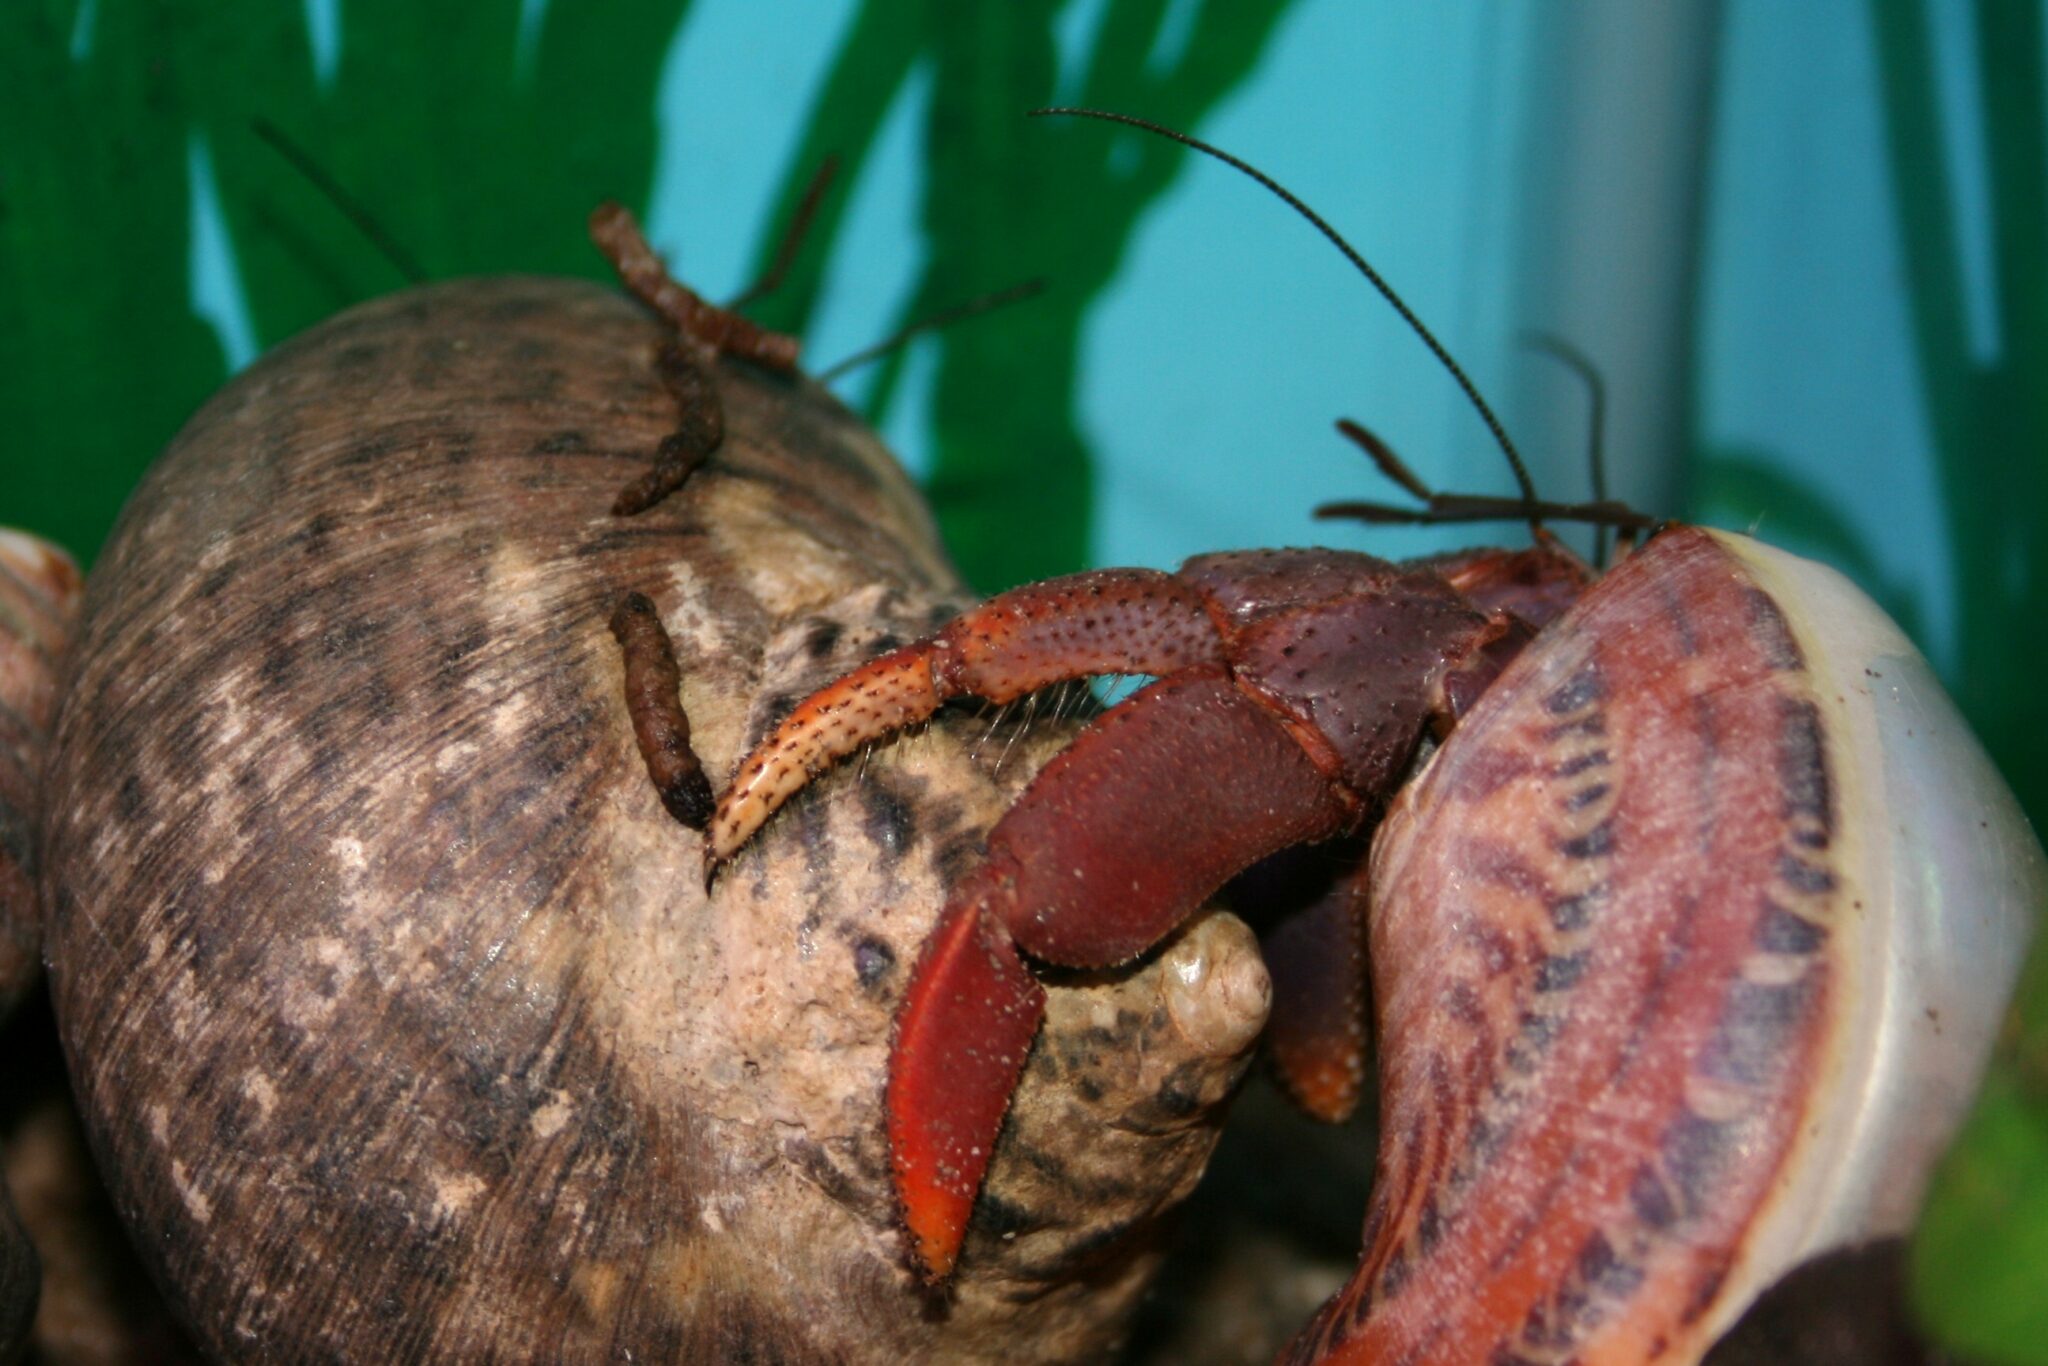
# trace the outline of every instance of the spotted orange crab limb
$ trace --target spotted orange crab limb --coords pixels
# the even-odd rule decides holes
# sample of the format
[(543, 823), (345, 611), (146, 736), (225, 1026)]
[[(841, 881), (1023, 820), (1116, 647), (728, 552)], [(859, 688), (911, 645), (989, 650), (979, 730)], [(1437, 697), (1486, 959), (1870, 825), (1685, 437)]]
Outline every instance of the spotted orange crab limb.
[(1100, 674), (1163, 674), (1218, 658), (1218, 636), (1200, 594), (1164, 572), (1139, 569), (1094, 571), (1034, 584), (998, 596), (956, 619), (932, 637), (881, 656), (803, 701), (746, 759), (715, 810), (704, 847), (707, 879), (816, 774), (863, 746), (927, 719), (948, 699), (969, 695), (1004, 703), (1052, 684)]

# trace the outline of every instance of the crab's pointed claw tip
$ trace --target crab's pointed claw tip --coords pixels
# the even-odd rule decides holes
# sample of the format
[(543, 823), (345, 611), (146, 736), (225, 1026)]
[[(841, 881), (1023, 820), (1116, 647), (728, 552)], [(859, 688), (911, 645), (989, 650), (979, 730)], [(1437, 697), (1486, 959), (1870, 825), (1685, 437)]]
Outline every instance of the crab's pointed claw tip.
[(927, 641), (901, 647), (866, 664), (803, 700), (739, 765), (726, 792), (719, 798), (706, 832), (707, 864), (730, 859), (778, 809), (830, 765), (861, 747), (929, 718), (945, 698), (932, 676), (933, 647)]
[(1007, 930), (983, 909), (979, 896), (955, 899), (936, 928), (910, 984), (891, 1054), (887, 1102), (892, 1169), (915, 1263), (929, 1283), (942, 1284), (951, 1276), (996, 1139), (1046, 1007), (1043, 989), (1024, 965)]
[(705, 828), (704, 859), (707, 881), (747, 842), (766, 820), (770, 812), (763, 803), (739, 792), (737, 784), (719, 799)]
[(948, 1195), (919, 1209), (905, 1203), (904, 1215), (914, 1267), (927, 1287), (942, 1288), (949, 1284), (964, 1237), (972, 1196), (957, 1203)]

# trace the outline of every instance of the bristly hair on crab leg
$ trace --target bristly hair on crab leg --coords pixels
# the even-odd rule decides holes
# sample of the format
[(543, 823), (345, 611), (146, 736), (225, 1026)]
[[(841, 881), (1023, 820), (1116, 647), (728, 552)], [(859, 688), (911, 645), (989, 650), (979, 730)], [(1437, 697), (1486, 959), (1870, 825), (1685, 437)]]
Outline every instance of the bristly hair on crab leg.
[(719, 802), (704, 845), (707, 883), (779, 807), (816, 775), (858, 748), (927, 719), (950, 698), (972, 696), (1002, 704), (1046, 687), (1098, 674), (1156, 675), (1217, 658), (1214, 629), (1199, 598), (1158, 570), (1098, 570), (1029, 586), (993, 598), (930, 638), (875, 659), (799, 705), (745, 760)]

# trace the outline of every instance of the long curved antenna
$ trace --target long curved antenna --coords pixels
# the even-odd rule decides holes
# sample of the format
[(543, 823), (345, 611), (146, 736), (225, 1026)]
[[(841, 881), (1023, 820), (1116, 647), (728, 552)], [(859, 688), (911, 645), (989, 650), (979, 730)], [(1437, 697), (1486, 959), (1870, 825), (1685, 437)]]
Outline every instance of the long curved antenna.
[[(1605, 380), (1599, 369), (1585, 352), (1556, 334), (1533, 328), (1521, 333), (1519, 339), (1526, 346), (1556, 359), (1577, 375), (1587, 388), (1589, 400), (1588, 460), (1592, 493), (1595, 503), (1609, 502), (1604, 452), (1604, 434), (1607, 400)], [(1608, 556), (1607, 532), (1605, 526), (1595, 526), (1595, 566), (1604, 569)]]
[(1075, 116), (1126, 125), (1178, 142), (1233, 167), (1273, 193), (1319, 231), (1365, 277), (1445, 367), (1486, 424), (1510, 464), (1534, 529), (1540, 502), (1524, 462), (1500, 420), (1460, 365), (1372, 265), (1315, 211), (1271, 177), (1241, 159), (1210, 144), (1158, 124), (1129, 115), (1080, 107), (1050, 107), (1030, 111), (1031, 116)]
[(915, 320), (880, 340), (817, 372), (814, 378), (820, 383), (826, 383), (886, 355), (916, 337), (1036, 296), (1047, 288), (1047, 279), (1037, 277), (1003, 289), (986, 293)]
[(419, 263), (346, 188), (311, 155), (268, 119), (258, 116), (250, 120), (250, 131), (268, 145), (316, 188), (373, 246), (410, 285), (424, 284), (428, 276)]

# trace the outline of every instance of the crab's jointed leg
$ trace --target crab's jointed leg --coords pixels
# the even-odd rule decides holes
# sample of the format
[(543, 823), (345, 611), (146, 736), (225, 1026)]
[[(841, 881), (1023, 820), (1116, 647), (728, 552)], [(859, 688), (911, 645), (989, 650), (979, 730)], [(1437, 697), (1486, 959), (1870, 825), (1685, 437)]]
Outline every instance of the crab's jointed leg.
[[(802, 702), (742, 765), (707, 834), (707, 871), (714, 872), (808, 777), (861, 745), (927, 718), (948, 698), (970, 694), (1002, 702), (1054, 683), (1100, 673), (1157, 674), (1158, 682), (1098, 718), (1044, 770), (989, 835), (986, 859), (954, 887), (900, 1009), (887, 1098), (892, 1160), (915, 1259), (932, 1281), (949, 1275), (1045, 1001), (1018, 950), (1055, 965), (1092, 968), (1122, 964), (1152, 946), (1233, 877), (1276, 851), (1359, 828), (1400, 781), (1427, 726), (1447, 727), (1533, 634), (1509, 611), (1480, 608), (1440, 576), (1345, 552), (1297, 550), (1197, 556), (1174, 577), (1145, 570), (1102, 571), (1014, 590), (959, 618), (930, 639), (887, 654)], [(1341, 1022), (1290, 1052), (1300, 1076), (1355, 1070), (1359, 1028)], [(1560, 572), (1541, 553), (1491, 557), (1482, 579), (1543, 582)], [(1357, 1077), (1295, 1086), (1324, 1114), (1340, 1114), (1356, 1092)], [(1298, 1019), (1313, 1035), (1359, 996), (1341, 985)], [(1356, 926), (1334, 937), (1356, 967)], [(1360, 901), (1346, 895), (1328, 913), (1342, 917)]]
[(926, 720), (947, 700), (966, 695), (1004, 703), (1052, 684), (1100, 674), (1163, 674), (1219, 659), (1219, 639), (1201, 594), (1170, 575), (1151, 570), (1119, 569), (1079, 574), (1027, 586), (999, 595), (951, 622), (937, 634), (874, 660), (805, 700), (755, 749), (720, 800), (705, 841), (706, 876), (714, 874), (782, 804), (831, 764), (869, 743)]

